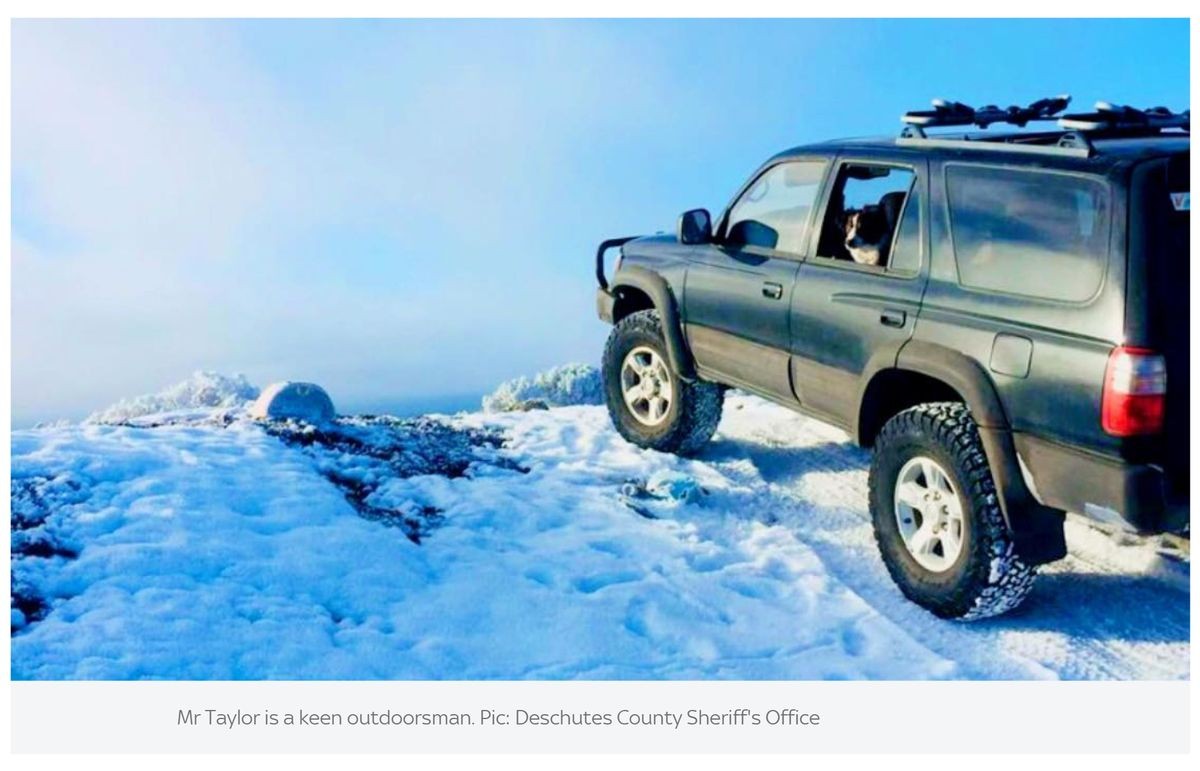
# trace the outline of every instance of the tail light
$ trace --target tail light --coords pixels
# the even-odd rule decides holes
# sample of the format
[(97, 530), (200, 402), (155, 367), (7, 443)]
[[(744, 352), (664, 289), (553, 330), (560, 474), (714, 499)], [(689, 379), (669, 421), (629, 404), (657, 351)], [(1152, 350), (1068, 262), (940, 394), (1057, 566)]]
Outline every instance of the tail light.
[(1152, 351), (1135, 347), (1119, 346), (1111, 352), (1107, 366), (1101, 408), (1103, 430), (1111, 435), (1123, 437), (1159, 433), (1164, 426), (1166, 388), (1166, 367), (1164, 358)]

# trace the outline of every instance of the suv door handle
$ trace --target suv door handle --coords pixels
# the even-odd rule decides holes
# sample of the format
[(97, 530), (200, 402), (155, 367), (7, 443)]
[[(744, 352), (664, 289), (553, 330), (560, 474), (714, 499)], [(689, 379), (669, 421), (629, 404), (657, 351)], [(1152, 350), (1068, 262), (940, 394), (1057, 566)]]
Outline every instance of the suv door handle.
[(781, 299), (783, 289), (781, 284), (773, 282), (765, 282), (763, 285), (762, 292), (763, 296), (775, 300)]
[(888, 309), (884, 309), (881, 314), (880, 319), (880, 323), (886, 326), (899, 328), (904, 326), (906, 321), (906, 312), (902, 310)]

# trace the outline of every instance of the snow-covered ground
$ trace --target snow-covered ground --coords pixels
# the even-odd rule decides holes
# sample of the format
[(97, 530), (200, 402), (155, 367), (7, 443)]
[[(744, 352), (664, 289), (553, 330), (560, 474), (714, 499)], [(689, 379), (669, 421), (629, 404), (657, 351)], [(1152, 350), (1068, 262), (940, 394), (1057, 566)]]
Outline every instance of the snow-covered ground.
[(730, 393), (717, 438), (698, 460), (634, 449), (613, 431), (603, 406), (579, 406), (420, 420), (347, 419), (320, 431), (292, 423), (255, 424), (229, 408), (162, 421), (139, 414), (135, 425), (58, 426), (13, 432), (14, 678), (772, 678), (1188, 678), (1188, 561), (1163, 556), (1153, 540), (1123, 544), (1074, 520), (1068, 527), (1073, 556), (1045, 569), (1029, 601), (1011, 616), (970, 625), (941, 621), (903, 600), (877, 557), (865, 508), (866, 455), (833, 429), (752, 397)]

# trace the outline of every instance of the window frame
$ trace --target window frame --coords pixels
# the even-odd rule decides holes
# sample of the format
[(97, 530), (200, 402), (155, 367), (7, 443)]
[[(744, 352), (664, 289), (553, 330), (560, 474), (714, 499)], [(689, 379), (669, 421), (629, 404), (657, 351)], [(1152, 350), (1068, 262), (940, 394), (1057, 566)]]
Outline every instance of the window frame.
[[(919, 194), (919, 248), (918, 263), (915, 271), (894, 271), (885, 266), (864, 265), (853, 261), (819, 255), (820, 231), (810, 233), (809, 260), (815, 264), (827, 267), (897, 280), (911, 281), (920, 278), (929, 262), (929, 222), (928, 185), (921, 184), (928, 175), (928, 164), (921, 160), (904, 161), (891, 158), (874, 158), (855, 156), (838, 156), (833, 163), (834, 172), (828, 175), (820, 208), (820, 224), (823, 231), (837, 178), (844, 167), (853, 165), (895, 168), (909, 172), (914, 176), (909, 189), (910, 195), (915, 189)], [(899, 215), (891, 249), (895, 247), (895, 238), (911, 200), (909, 194)], [(892, 254), (889, 250), (889, 263)]]
[[(1083, 307), (1092, 304), (1102, 295), (1107, 283), (1114, 245), (1116, 223), (1117, 189), (1106, 176), (1071, 170), (1041, 167), (1033, 168), (1000, 163), (952, 160), (941, 163), (942, 206), (945, 219), (947, 242), (953, 263), (955, 281), (958, 288), (967, 292), (992, 297), (999, 297), (1063, 307)], [(964, 282), (962, 278), (954, 232), (954, 223), (949, 178), (951, 167), (991, 169), (1034, 176), (1041, 175), (1057, 175), (1087, 180), (1101, 185), (1107, 196), (1107, 208), (1108, 230), (1102, 250), (1097, 253), (1101, 268), (1098, 281), (1093, 293), (1086, 298), (1079, 300), (1070, 300), (976, 286)]]
[[(926, 212), (922, 210), (924, 196), (918, 189), (920, 179), (914, 172), (914, 177), (909, 189), (903, 206), (898, 215), (896, 230), (893, 236), (888, 255), (887, 264), (882, 269), (885, 273), (895, 277), (908, 278), (914, 278), (918, 277), (925, 262), (925, 249)], [(913, 270), (895, 270), (891, 267), (897, 243), (915, 193), (917, 197), (917, 229), (917, 264)], [(866, 268), (871, 268), (876, 266), (860, 266)]]
[[(714, 244), (723, 249), (761, 256), (774, 259), (786, 259), (801, 262), (808, 258), (808, 253), (811, 249), (811, 239), (814, 217), (822, 203), (829, 180), (829, 173), (834, 161), (830, 156), (814, 155), (802, 155), (774, 159), (763, 166), (742, 185), (724, 209), (714, 232)], [(780, 166), (791, 163), (818, 163), (822, 166), (820, 180), (817, 184), (812, 206), (809, 212), (802, 252), (795, 252), (749, 245), (734, 245), (726, 242), (729, 220), (733, 210), (757, 183), (764, 176)]]

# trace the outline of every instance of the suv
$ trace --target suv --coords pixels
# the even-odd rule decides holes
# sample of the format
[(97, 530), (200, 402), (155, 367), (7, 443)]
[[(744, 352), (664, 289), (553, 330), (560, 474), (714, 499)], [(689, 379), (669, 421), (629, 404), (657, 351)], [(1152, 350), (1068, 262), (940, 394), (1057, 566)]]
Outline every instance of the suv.
[[(1036, 566), (1065, 557), (1064, 511), (1117, 523), (1142, 532), (1186, 531), (1188, 524), (1189, 114), (1097, 104), (1095, 112), (1062, 116), (1068, 96), (1005, 109), (935, 101), (933, 110), (908, 113), (900, 138), (836, 141), (793, 148), (770, 159), (749, 178), (714, 224), (703, 208), (682, 214), (675, 234), (605, 240), (596, 254), (598, 316), (614, 326), (605, 347), (602, 370), (609, 412), (619, 434), (638, 446), (686, 455), (700, 451), (718, 426), (726, 387), (743, 389), (840, 427), (872, 453), (868, 503), (882, 560), (904, 595), (942, 618), (975, 619), (1016, 608), (1032, 588)], [(934, 127), (1025, 123), (1057, 119), (1057, 129), (927, 134)], [(621, 248), (611, 280), (605, 276), (605, 252)]]

